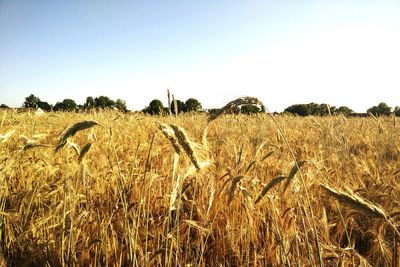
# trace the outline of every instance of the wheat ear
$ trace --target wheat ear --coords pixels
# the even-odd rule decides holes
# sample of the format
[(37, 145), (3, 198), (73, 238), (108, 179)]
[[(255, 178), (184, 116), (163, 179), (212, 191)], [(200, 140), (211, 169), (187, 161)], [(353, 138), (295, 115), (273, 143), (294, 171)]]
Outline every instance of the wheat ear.
[(352, 195), (342, 192), (333, 189), (326, 185), (321, 185), (322, 188), (329, 194), (341, 202), (350, 206), (355, 209), (360, 211), (370, 216), (371, 217), (376, 217), (386, 219), (388, 219), (388, 217), (383, 209), (375, 204), (368, 202), (364, 200), (360, 197), (356, 195)]
[(92, 120), (86, 120), (77, 123), (65, 129), (62, 134), (61, 134), (58, 142), (55, 148), (56, 153), (59, 149), (60, 149), (65, 145), (68, 138), (73, 136), (79, 131), (90, 128), (98, 124), (96, 121)]

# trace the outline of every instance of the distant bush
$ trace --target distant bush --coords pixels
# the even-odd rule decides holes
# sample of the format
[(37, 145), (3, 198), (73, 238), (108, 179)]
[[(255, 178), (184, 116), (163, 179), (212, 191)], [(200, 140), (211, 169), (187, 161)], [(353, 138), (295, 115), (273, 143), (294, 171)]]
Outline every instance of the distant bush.
[(164, 108), (162, 103), (161, 101), (157, 99), (153, 99), (149, 104), (149, 106), (145, 107), (143, 110), (143, 112), (148, 114), (155, 115), (160, 115), (164, 112)]
[(387, 116), (391, 114), (391, 112), (392, 108), (387, 105), (386, 103), (382, 102), (377, 105), (379, 106), (374, 106), (368, 109), (367, 112), (367, 113), (371, 113), (376, 116)]

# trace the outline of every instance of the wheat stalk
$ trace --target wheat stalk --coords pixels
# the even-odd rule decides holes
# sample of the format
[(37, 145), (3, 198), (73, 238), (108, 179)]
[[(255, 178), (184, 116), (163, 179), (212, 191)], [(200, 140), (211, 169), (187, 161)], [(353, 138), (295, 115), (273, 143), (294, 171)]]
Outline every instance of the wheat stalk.
[(350, 206), (355, 209), (360, 211), (372, 217), (376, 217), (384, 219), (388, 219), (388, 217), (385, 212), (382, 208), (372, 203), (368, 202), (364, 200), (360, 197), (354, 194), (355, 195), (350, 195), (346, 193), (335, 190), (326, 185), (321, 184), (321, 187), (329, 194), (341, 202)]
[(288, 188), (290, 183), (293, 179), (302, 166), (307, 162), (305, 161), (295, 161), (288, 176), (287, 177), (287, 182), (285, 183), (285, 187), (283, 191), (284, 192), (286, 192), (287, 188)]
[(2, 139), (2, 143), (5, 143), (8, 139), (9, 138), (14, 134), (15, 130), (11, 130), (7, 131), (4, 135), (2, 134), (0, 134), (0, 139)]
[(179, 156), (182, 148), (185, 153), (198, 171), (204, 168), (209, 165), (209, 161), (201, 161), (198, 156), (196, 151), (201, 145), (194, 143), (184, 129), (176, 125), (172, 124), (168, 124), (157, 122), (159, 128), (171, 143), (175, 150)]
[(263, 197), (267, 194), (269, 190), (273, 188), (274, 186), (278, 184), (282, 181), (288, 178), (287, 176), (283, 176), (281, 175), (274, 178), (265, 186), (260, 194), (257, 198), (255, 202), (254, 203), (256, 204), (261, 201)]
[(191, 161), (195, 167), (199, 170), (201, 169), (200, 165), (200, 161), (195, 151), (194, 147), (195, 143), (191, 141), (184, 129), (176, 125), (172, 124), (170, 124), (170, 126), (173, 130), (177, 138), (179, 143)]
[(67, 142), (69, 146), (73, 149), (78, 157), (79, 157), (80, 151), (80, 150), (77, 144), (69, 140)]
[(68, 138), (73, 136), (79, 131), (90, 128), (98, 124), (96, 121), (92, 120), (87, 120), (79, 122), (71, 126), (66, 128), (60, 136), (59, 138), (59, 142), (57, 144), (55, 148), (55, 153), (65, 145)]
[(224, 114), (229, 114), (241, 112), (240, 111), (243, 106), (252, 106), (257, 108), (261, 111), (266, 109), (264, 105), (261, 101), (254, 97), (241, 97), (230, 102), (220, 109), (218, 110), (213, 114), (212, 113), (208, 119), (209, 123), (210, 122), (214, 120), (220, 116)]
[(238, 184), (242, 179), (244, 176), (242, 175), (238, 175), (240, 176), (233, 177), (231, 180), (231, 186), (228, 193), (228, 204), (230, 204), (232, 202), (235, 190), (236, 190)]
[(208, 124), (204, 129), (202, 136), (202, 144), (204, 148), (207, 148), (208, 146), (207, 140), (208, 128)]
[(5, 120), (6, 119), (7, 111), (4, 112), (0, 125), (0, 128), (2, 128)]
[(168, 110), (170, 117), (172, 116), (171, 107), (171, 98), (169, 89), (167, 89), (168, 106)]
[(174, 96), (173, 94), (172, 96), (174, 109), (175, 115), (176, 117), (178, 114), (178, 106), (177, 101)]
[(89, 143), (85, 144), (82, 148), (79, 153), (78, 161), (81, 162), (83, 158), (89, 150), (92, 144), (90, 141)]
[(174, 132), (169, 125), (165, 124), (166, 123), (157, 122), (158, 126), (158, 127), (164, 135), (171, 143), (175, 150), (178, 155), (180, 155), (181, 151), (179, 145), (178, 140)]
[(27, 145), (26, 143), (22, 149), (22, 151), (26, 151), (26, 150), (38, 147), (50, 147), (50, 145), (44, 144), (31, 143), (27, 143)]

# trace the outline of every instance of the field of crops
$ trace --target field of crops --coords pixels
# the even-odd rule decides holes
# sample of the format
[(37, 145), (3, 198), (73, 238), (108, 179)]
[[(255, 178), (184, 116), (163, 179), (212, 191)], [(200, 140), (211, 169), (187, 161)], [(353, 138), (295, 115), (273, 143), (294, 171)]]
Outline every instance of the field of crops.
[(0, 111), (0, 266), (58, 266), (63, 265), (102, 266), (394, 266), (400, 262), (400, 127), (393, 118), (301, 117), (260, 115), (223, 115), (208, 123), (206, 115), (184, 115), (172, 118), (112, 112), (96, 113), (15, 113), (11, 111)]

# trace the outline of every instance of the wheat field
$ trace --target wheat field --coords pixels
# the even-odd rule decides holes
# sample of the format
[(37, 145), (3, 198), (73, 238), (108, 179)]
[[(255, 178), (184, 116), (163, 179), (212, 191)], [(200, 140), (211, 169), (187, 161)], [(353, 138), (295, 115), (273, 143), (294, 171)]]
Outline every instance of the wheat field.
[(113, 112), (83, 113), (16, 113), (12, 111), (0, 111), (0, 266), (400, 266), (400, 127), (394, 118), (305, 117), (258, 115), (222, 115), (209, 122), (205, 114), (188, 114), (175, 117), (161, 117)]

